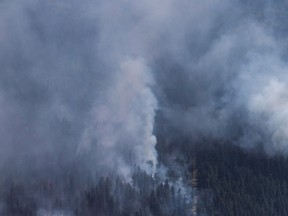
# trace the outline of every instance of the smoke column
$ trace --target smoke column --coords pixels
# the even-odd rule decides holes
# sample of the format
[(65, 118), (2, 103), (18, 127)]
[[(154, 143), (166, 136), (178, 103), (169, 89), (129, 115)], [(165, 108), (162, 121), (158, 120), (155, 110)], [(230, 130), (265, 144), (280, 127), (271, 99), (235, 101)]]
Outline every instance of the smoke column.
[[(157, 157), (155, 149), (156, 139), (153, 135), (153, 127), (155, 112), (157, 105), (155, 97), (149, 87), (153, 81), (148, 69), (141, 59), (129, 59), (121, 63), (119, 69), (119, 73), (115, 74), (115, 80), (112, 87), (108, 89), (100, 99), (101, 103), (96, 102), (89, 114), (91, 118), (86, 129), (84, 130), (78, 150), (80, 153), (84, 151), (90, 151), (93, 146), (94, 141), (96, 146), (93, 155), (98, 159), (97, 164), (104, 167), (107, 170), (118, 170), (119, 174), (128, 176), (131, 165), (139, 166), (149, 173), (154, 173), (157, 162)], [(150, 166), (147, 162), (151, 162)]]
[[(157, 101), (151, 89), (154, 84), (154, 79), (145, 55), (146, 46), (142, 38), (136, 39), (142, 34), (141, 29), (135, 29), (141, 20), (135, 21), (130, 13), (125, 14), (122, 7), (116, 1), (108, 3), (93, 1), (86, 1), (80, 4), (75, 1), (68, 3), (63, 1), (53, 2), (33, 1), (19, 1), (12, 3), (8, 1), (1, 2), (1, 80), (1, 143), (1, 164), (10, 163), (13, 157), (12, 167), (4, 165), (3, 169), (11, 170), (16, 169), (55, 169), (59, 164), (65, 166), (70, 164), (78, 158), (85, 158), (92, 168), (103, 174), (114, 172), (128, 177), (132, 168), (139, 166), (150, 173), (154, 173), (157, 162), (157, 155), (155, 149), (156, 139), (153, 133), (154, 116), (157, 105)], [(130, 2), (124, 4), (132, 8)]]
[[(192, 1), (183, 1), (179, 3), (173, 0), (136, 2), (132, 1), (94, 1), (86, 0), (80, 4), (76, 0), (68, 3), (63, 1), (47, 2), (40, 0), (31, 0), (23, 2), (19, 0), (15, 2), (1, 1), (0, 43), (2, 48), (0, 55), (1, 73), (0, 78), (1, 118), (1, 158), (4, 172), (20, 173), (27, 174), (31, 171), (58, 170), (59, 164), (63, 167), (69, 166), (82, 157), (86, 166), (102, 174), (114, 172), (128, 177), (132, 169), (138, 166), (150, 173), (154, 173), (157, 165), (157, 155), (155, 149), (156, 139), (153, 133), (154, 118), (158, 103), (152, 89), (162, 87), (162, 80), (156, 84), (155, 80), (160, 77), (157, 73), (158, 61), (164, 57), (184, 60), (188, 54), (185, 43), (191, 31), (206, 34), (216, 13), (227, 6), (217, 6), (209, 1), (198, 4)], [(199, 24), (197, 20), (201, 13), (213, 9), (213, 12)]]
[[(143, 1), (123, 0), (96, 0), (72, 1), (17, 0), (13, 1), (1, 0), (0, 8), (0, 175), (25, 182), (32, 176), (37, 180), (46, 175), (55, 176), (72, 167), (77, 167), (83, 174), (107, 175), (114, 173), (129, 179), (134, 168), (139, 167), (150, 174), (155, 174), (162, 163), (173, 168), (175, 161), (181, 159), (175, 143), (170, 154), (161, 154), (154, 149), (168, 149), (173, 142), (168, 142), (178, 136), (188, 137), (193, 144), (204, 138), (210, 140), (224, 140), (251, 149), (260, 146), (267, 154), (288, 153), (288, 115), (287, 36), (286, 13), (288, 6), (286, 2), (225, 0), (220, 2), (209, 0), (147, 0)], [(158, 143), (154, 131), (163, 136), (167, 142)]]

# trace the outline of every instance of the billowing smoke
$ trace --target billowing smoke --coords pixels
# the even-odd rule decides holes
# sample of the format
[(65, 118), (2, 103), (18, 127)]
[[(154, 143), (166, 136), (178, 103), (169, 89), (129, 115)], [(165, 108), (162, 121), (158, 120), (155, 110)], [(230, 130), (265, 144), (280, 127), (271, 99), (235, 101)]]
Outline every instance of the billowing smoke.
[[(226, 3), (218, 6), (210, 0), (199, 3), (187, 1), (179, 2), (172, 0), (136, 2), (132, 1), (85, 1), (80, 4), (76, 1), (66, 2), (62, 1), (46, 2), (39, 0), (13, 2), (1, 1), (1, 78), (1, 132), (2, 140), (1, 163), (5, 172), (23, 172), (23, 174), (43, 169), (52, 170), (61, 166), (71, 166), (79, 160), (96, 172), (104, 174), (114, 172), (128, 177), (132, 169), (138, 166), (150, 173), (154, 173), (157, 166), (156, 139), (153, 134), (154, 116), (158, 106), (154, 91), (162, 88), (161, 74), (157, 72), (162, 60), (182, 61), (183, 67), (188, 68), (194, 64), (188, 62), (190, 50), (186, 46), (193, 34), (199, 33), (206, 38), (218, 13), (227, 9)], [(204, 12), (207, 16), (200, 23), (198, 19)], [(167, 74), (167, 79), (174, 79), (174, 75)]]
[[(198, 29), (196, 25), (186, 26), (186, 32), (188, 39), (184, 40), (181, 53), (171, 52), (167, 56), (158, 59), (156, 64), (156, 80), (159, 87), (156, 91), (160, 102), (161, 118), (166, 124), (159, 124), (161, 128), (168, 124), (175, 132), (172, 136), (179, 136), (189, 137), (196, 143), (203, 139), (224, 140), (249, 148), (262, 146), (268, 155), (287, 151), (286, 112), (287, 66), (285, 62), (287, 58), (287, 42), (285, 36), (285, 24), (281, 21), (286, 16), (281, 12), (280, 7), (287, 7), (286, 3), (282, 2), (272, 4), (268, 1), (257, 1), (253, 4), (243, 1), (234, 2), (223, 3), (220, 9), (216, 7), (211, 11), (205, 8), (210, 13), (197, 16), (202, 23), (203, 29)], [(209, 20), (207, 25), (201, 18)], [(159, 134), (163, 133), (159, 128)]]
[[(32, 176), (42, 178), (51, 174), (56, 176), (68, 170), (82, 170), (80, 175), (95, 176), (114, 174), (130, 179), (134, 170), (138, 167), (153, 175), (165, 164), (167, 170), (180, 168), (173, 162), (181, 160), (182, 156), (170, 151), (170, 141), (178, 137), (190, 138), (188, 143), (196, 143), (202, 139), (225, 140), (247, 148), (261, 147), (269, 154), (288, 151), (288, 110), (287, 41), (286, 10), (288, 6), (284, 1), (244, 1), (180, 0), (148, 0), (144, 1), (122, 0), (45, 1), (41, 0), (14, 1), (2, 0), (0, 6), (0, 168), (1, 176), (25, 181)], [(162, 139), (157, 144), (156, 134)]]
[[(111, 3), (88, 1), (81, 3), (74, 1), (67, 3), (63, 1), (53, 2), (35, 1), (17, 2), (2, 1), (1, 6), (1, 117), (1, 156), (2, 164), (9, 163), (3, 167), (11, 170), (26, 167), (30, 169), (55, 168), (60, 164), (64, 166), (71, 164), (78, 158), (87, 157), (93, 168), (101, 173), (115, 172), (128, 176), (132, 168), (139, 166), (149, 172), (154, 172), (157, 162), (157, 155), (155, 149), (156, 139), (153, 133), (154, 116), (157, 105), (157, 101), (151, 89), (154, 84), (154, 79), (147, 62), (145, 52), (140, 48), (134, 47), (138, 41), (130, 45), (130, 40), (136, 39), (140, 34), (140, 29), (133, 29), (138, 25), (130, 13), (124, 14), (125, 9)], [(146, 46), (140, 38), (138, 46)]]
[(92, 156), (97, 158), (97, 166), (100, 166), (107, 170), (118, 170), (119, 174), (128, 176), (132, 165), (139, 166), (149, 173), (154, 173), (157, 162), (157, 157), (155, 149), (156, 139), (153, 133), (153, 127), (155, 112), (157, 105), (156, 100), (149, 86), (152, 84), (153, 80), (147, 67), (141, 59), (128, 59), (119, 66), (119, 73), (114, 74), (115, 81), (112, 86), (108, 88), (106, 92), (96, 101), (89, 115), (91, 116), (83, 133), (78, 150), (79, 154), (86, 151), (90, 154), (93, 146), (93, 141), (96, 146)]
[[(150, 35), (144, 35), (152, 25), (144, 29), (147, 8), (142, 11), (141, 5), (133, 5), (133, 2), (77, 1), (48, 1), (36, 0), (22, 1), (0, 1), (0, 43), (1, 47), (0, 56), (1, 71), (0, 76), (0, 122), (1, 151), (0, 156), (1, 189), (0, 194), (0, 214), (13, 215), (75, 215), (79, 206), (82, 206), (77, 215), (87, 215), (90, 210), (85, 210), (85, 191), (102, 176), (118, 175), (127, 181), (131, 181), (133, 172), (140, 168), (150, 175), (155, 175), (157, 165), (156, 138), (153, 134), (154, 119), (158, 104), (152, 89), (155, 83), (148, 52), (149, 46), (145, 44), (159, 35), (152, 30)], [(115, 194), (119, 207), (127, 203), (122, 196)]]

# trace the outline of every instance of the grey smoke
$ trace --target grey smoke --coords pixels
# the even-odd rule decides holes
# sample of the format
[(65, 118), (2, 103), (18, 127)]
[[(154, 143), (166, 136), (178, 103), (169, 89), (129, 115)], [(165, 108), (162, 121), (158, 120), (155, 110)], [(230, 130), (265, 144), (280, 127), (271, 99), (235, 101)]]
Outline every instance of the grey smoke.
[[(186, 62), (182, 67), (186, 67), (189, 50), (185, 49), (190, 34), (201, 33), (207, 38), (214, 18), (218, 12), (226, 9), (226, 4), (217, 5), (211, 1), (198, 3), (187, 1), (178, 2), (171, 0), (138, 2), (130, 1), (84, 1), (80, 4), (76, 1), (45, 2), (40, 0), (23, 1), (1, 1), (1, 50), (0, 57), (1, 72), (0, 77), (1, 123), (1, 161), (3, 172), (19, 173), (27, 174), (31, 171), (44, 170), (53, 170), (59, 167), (71, 166), (79, 160), (83, 160), (90, 170), (103, 174), (114, 172), (128, 177), (132, 168), (138, 166), (150, 173), (154, 173), (157, 166), (156, 139), (153, 134), (154, 116), (159, 104), (151, 88), (161, 87), (161, 82), (156, 83), (154, 78), (158, 76), (155, 66), (159, 58), (167, 56)], [(208, 14), (200, 23), (198, 19), (204, 13)]]
[[(138, 166), (150, 172), (154, 172), (157, 161), (157, 155), (155, 150), (156, 138), (152, 135), (155, 111), (157, 107), (157, 101), (151, 90), (154, 80), (149, 67), (146, 62), (144, 52), (135, 50), (133, 45), (129, 45), (131, 39), (141, 33), (137, 30), (128, 37), (127, 31), (134, 31), (135, 24), (131, 14), (125, 14), (122, 8), (115, 7), (119, 12), (112, 15), (114, 4), (110, 3), (91, 1), (86, 1), (80, 4), (75, 1), (68, 3), (63, 1), (51, 2), (36, 1), (1, 2), (1, 48), (1, 132), (1, 158), (4, 169), (13, 170), (25, 167), (29, 169), (55, 169), (59, 164), (63, 166), (69, 165), (79, 158), (86, 158), (93, 168), (103, 174), (116, 171), (120, 174), (128, 175), (132, 168)], [(150, 161), (151, 165), (146, 164)]]
[[(55, 172), (83, 162), (82, 169), (104, 175), (113, 172), (128, 177), (133, 169), (138, 166), (152, 174), (156, 172), (158, 162), (155, 148), (157, 140), (154, 134), (155, 115), (157, 111), (164, 117), (165, 123), (196, 142), (203, 137), (227, 140), (250, 149), (260, 144), (270, 154), (288, 151), (287, 111), (287, 40), (285, 36), (287, 32), (285, 9), (287, 5), (283, 0), (273, 4), (269, 1), (224, 1), (218, 2), (210, 0), (148, 0), (144, 1), (120, 0), (103, 1), (99, 0), (69, 1), (46, 1), (42, 0), (14, 1), (2, 0), (0, 4), (0, 157), (0, 172), (10, 176), (26, 175), (40, 171)], [(168, 132), (167, 137), (175, 135)]]
[(201, 23), (201, 18), (210, 16), (209, 25), (204, 25), (202, 33), (196, 26), (186, 26), (186, 34), (191, 37), (184, 42), (181, 53), (172, 52), (164, 57), (160, 57), (156, 64), (156, 78), (158, 86), (157, 93), (163, 117), (166, 123), (171, 125), (175, 130), (197, 142), (204, 137), (217, 140), (225, 140), (248, 148), (252, 148), (261, 145), (268, 154), (282, 153), (287, 151), (286, 112), (286, 76), (287, 42), (285, 35), (283, 19), (284, 13), (277, 13), (281, 7), (287, 7), (286, 3), (281, 1), (274, 4), (267, 1), (259, 1), (249, 4), (245, 1), (231, 2), (221, 4), (226, 6), (217, 11), (217, 7), (211, 12), (198, 17)]

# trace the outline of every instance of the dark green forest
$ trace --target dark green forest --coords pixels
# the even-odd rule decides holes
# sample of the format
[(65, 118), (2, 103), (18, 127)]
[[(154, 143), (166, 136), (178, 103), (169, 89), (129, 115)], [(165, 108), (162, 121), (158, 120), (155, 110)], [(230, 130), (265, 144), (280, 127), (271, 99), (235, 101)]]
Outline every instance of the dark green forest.
[(267, 216), (274, 216), (279, 215), (283, 216), (288, 214), (288, 159), (282, 156), (277, 156), (269, 157), (258, 151), (245, 151), (239, 147), (227, 144), (218, 144), (205, 148), (195, 150), (191, 156), (197, 158), (198, 180), (198, 192), (203, 205), (199, 205), (198, 211), (205, 211), (208, 215), (231, 216), (229, 215), (240, 216)]
[[(214, 143), (195, 147), (189, 151), (183, 152), (184, 157), (178, 161), (180, 165), (188, 168), (184, 171), (188, 187), (192, 187), (197, 201), (196, 205), (197, 215), (238, 216), (279, 215), (288, 215), (288, 159), (279, 155), (269, 157), (260, 151), (248, 151), (234, 145)], [(134, 174), (130, 183), (127, 183), (118, 177), (101, 177), (98, 181), (81, 190), (77, 186), (75, 179), (68, 176), (63, 177), (66, 190), (62, 192), (63, 199), (57, 192), (57, 187), (53, 188), (53, 183), (49, 186), (38, 186), (28, 189), (16, 184), (10, 184), (2, 190), (2, 202), (6, 206), (2, 210), (2, 215), (13, 216), (28, 216), (39, 215), (39, 206), (45, 206), (52, 209), (69, 209), (71, 215), (122, 216), (144, 216), (148, 215), (161, 216), (179, 216), (192, 215), (193, 202), (178, 188), (171, 183), (176, 174), (172, 169), (169, 173), (169, 180), (163, 181), (158, 176), (152, 177), (139, 169)], [(192, 184), (192, 173), (197, 173), (194, 177), (196, 181)], [(46, 200), (50, 200), (50, 204), (43, 204)], [(37, 197), (40, 193), (43, 201)]]
[(75, 180), (78, 178), (67, 175), (61, 179), (65, 185), (64, 190), (56, 187), (60, 179), (55, 179), (56, 182), (50, 181), (45, 183), (45, 185), (41, 184), (30, 186), (13, 183), (9, 182), (1, 191), (1, 204), (5, 206), (2, 208), (1, 215), (10, 216), (29, 216), (48, 215), (40, 211), (42, 207), (48, 211), (49, 216), (52, 211), (56, 212), (51, 215), (99, 216), (145, 216), (149, 215), (166, 216), (176, 216), (191, 215), (191, 202), (181, 189), (170, 184), (167, 179), (164, 183), (158, 176), (151, 177), (144, 172), (138, 169), (132, 177), (132, 182), (128, 183), (117, 177), (102, 177), (95, 183), (87, 183), (87, 186), (83, 188)]

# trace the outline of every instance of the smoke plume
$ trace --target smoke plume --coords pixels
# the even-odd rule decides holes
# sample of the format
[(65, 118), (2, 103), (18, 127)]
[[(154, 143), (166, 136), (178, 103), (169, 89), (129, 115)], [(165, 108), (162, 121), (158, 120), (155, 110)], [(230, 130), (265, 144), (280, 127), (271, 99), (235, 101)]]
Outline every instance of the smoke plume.
[[(179, 169), (173, 162), (182, 158), (177, 151), (167, 154), (160, 151), (173, 144), (168, 142), (178, 136), (188, 138), (193, 144), (203, 139), (224, 140), (251, 149), (260, 146), (269, 154), (288, 153), (288, 104), (287, 47), (286, 2), (225, 0), (220, 2), (209, 0), (147, 0), (143, 1), (121, 0), (46, 1), (42, 0), (13, 1), (1, 0), (0, 6), (0, 174), (6, 178), (19, 179), (24, 182), (32, 176), (40, 179), (51, 174), (56, 176), (68, 170), (81, 170), (81, 175), (94, 176), (115, 174), (129, 179), (137, 166), (151, 174), (166, 172), (161, 168), (164, 163), (172, 166), (164, 169)], [(155, 131), (167, 141), (158, 143)]]
[(93, 168), (101, 173), (117, 172), (124, 175), (128, 175), (132, 168), (138, 166), (152, 173), (155, 171), (157, 156), (155, 149), (156, 139), (153, 133), (154, 118), (157, 102), (151, 88), (154, 84), (154, 79), (146, 59), (143, 42), (140, 38), (139, 48), (134, 46), (138, 41), (130, 45), (130, 40), (140, 35), (140, 30), (134, 29), (137, 24), (132, 18), (132, 14), (124, 14), (125, 9), (111, 3), (87, 1), (80, 4), (75, 1), (68, 3), (62, 1), (55, 2), (33, 1), (25, 2), (19, 1), (15, 2), (1, 1), (1, 51), (1, 135), (2, 139), (1, 164), (9, 163), (8, 168), (5, 164), (3, 168), (11, 170), (26, 167), (30, 169), (54, 168), (60, 164), (65, 166), (70, 164), (80, 157), (87, 157)]

